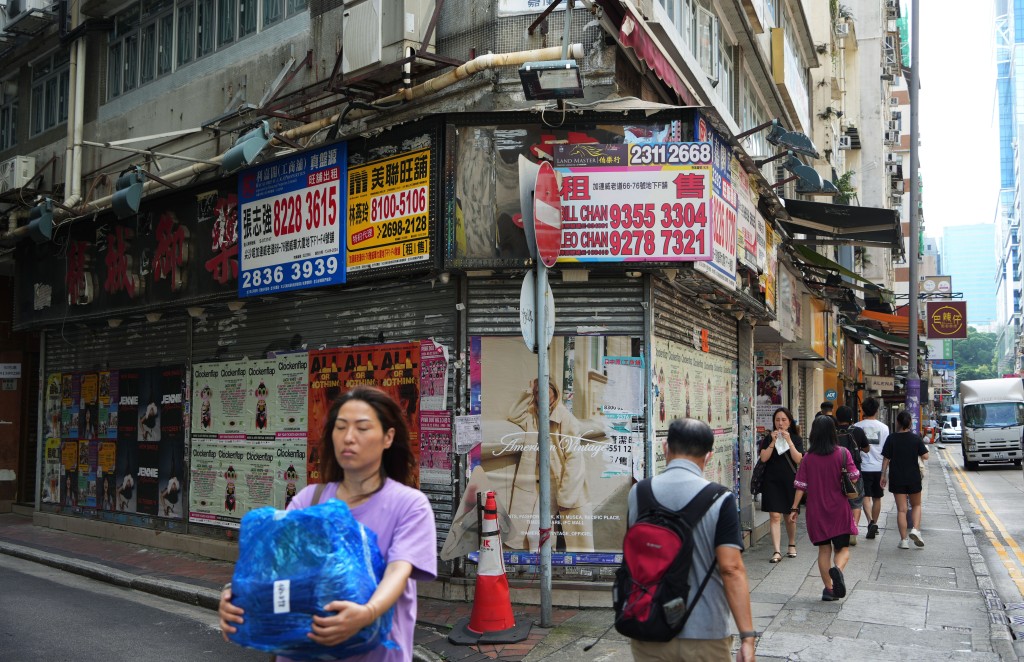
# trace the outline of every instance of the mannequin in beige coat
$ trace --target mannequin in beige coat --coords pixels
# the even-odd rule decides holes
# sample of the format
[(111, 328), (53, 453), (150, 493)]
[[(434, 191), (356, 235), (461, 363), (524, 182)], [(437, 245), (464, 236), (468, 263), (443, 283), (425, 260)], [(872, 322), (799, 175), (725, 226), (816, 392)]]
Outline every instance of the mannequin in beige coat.
[[(562, 403), (560, 391), (554, 383), (549, 383), (550, 411), (550, 471), (552, 502), (551, 507), (552, 518), (559, 518), (567, 552), (587, 552), (594, 551), (592, 506), (590, 502), (587, 481), (587, 469), (580, 422)], [(532, 551), (538, 550), (539, 455), (537, 449), (537, 380), (532, 380), (530, 389), (523, 392), (510, 409), (507, 419), (524, 430), (524, 447), (516, 470), (509, 513), (513, 519), (530, 518), (530, 525), (524, 541), (508, 541), (511, 548), (526, 548)]]

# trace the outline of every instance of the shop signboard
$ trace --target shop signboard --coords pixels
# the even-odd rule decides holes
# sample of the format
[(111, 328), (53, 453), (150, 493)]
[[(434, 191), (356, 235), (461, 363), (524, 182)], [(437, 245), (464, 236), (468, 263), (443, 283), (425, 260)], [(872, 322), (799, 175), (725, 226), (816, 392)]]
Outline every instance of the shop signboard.
[(709, 261), (695, 265), (695, 269), (730, 289), (735, 289), (737, 278), (737, 220), (738, 196), (732, 181), (732, 150), (728, 142), (715, 131), (705, 117), (697, 113), (695, 124), (694, 140), (711, 145), (712, 191), (708, 207), (712, 246), (712, 257)]
[[(694, 262), (711, 260), (713, 255), (711, 198), (712, 180), (710, 143), (679, 143), (555, 145), (555, 167), (561, 173), (562, 231), (560, 262)], [(736, 233), (734, 224), (732, 236), (734, 254)]]
[(963, 301), (942, 301), (938, 302), (927, 302), (927, 334), (929, 338), (956, 339), (962, 339), (967, 337), (967, 303)]
[(423, 148), (377, 159), (349, 168), (347, 172), (348, 190), (348, 222), (346, 234), (347, 268), (351, 273), (430, 260), (431, 149)]
[(341, 183), (347, 164), (346, 143), (337, 143), (244, 170), (240, 175), (238, 188), (240, 257), (238, 287), (239, 298), (345, 283), (345, 250), (340, 240), (346, 221), (345, 195)]

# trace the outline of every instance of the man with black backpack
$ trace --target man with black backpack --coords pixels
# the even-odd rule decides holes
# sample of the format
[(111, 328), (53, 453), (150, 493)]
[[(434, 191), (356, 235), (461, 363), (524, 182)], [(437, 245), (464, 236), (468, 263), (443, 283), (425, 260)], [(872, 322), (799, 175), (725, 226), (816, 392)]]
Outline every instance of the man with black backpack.
[[(839, 445), (848, 449), (858, 470), (861, 471), (861, 450), (865, 453), (870, 452), (871, 446), (866, 433), (861, 429), (853, 425), (854, 413), (851, 407), (844, 405), (836, 409), (837, 436)], [(865, 494), (864, 480), (856, 481), (858, 498), (848, 500), (858, 529), (861, 516), (863, 499)], [(857, 535), (850, 535), (850, 546), (857, 546)]]
[(755, 644), (747, 575), (741, 555), (743, 548), (736, 498), (727, 488), (704, 479), (702, 473), (713, 448), (714, 434), (706, 423), (693, 419), (678, 419), (670, 423), (665, 451), (667, 465), (663, 473), (634, 485), (628, 496), (628, 529), (624, 542), (624, 561), (617, 576), (613, 597), (617, 631), (631, 638), (631, 648), (635, 661), (731, 660), (732, 642), (730, 612), (740, 633), (741, 645), (736, 658), (739, 662), (755, 661)]

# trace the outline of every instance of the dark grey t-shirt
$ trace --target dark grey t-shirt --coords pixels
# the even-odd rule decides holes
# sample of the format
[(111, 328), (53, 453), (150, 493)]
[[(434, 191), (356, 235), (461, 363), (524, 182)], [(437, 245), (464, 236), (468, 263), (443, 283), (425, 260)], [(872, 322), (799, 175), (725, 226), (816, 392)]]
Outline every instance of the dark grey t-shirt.
[[(715, 548), (724, 545), (744, 550), (735, 496), (729, 491), (714, 503), (694, 530), (695, 550), (689, 579), (690, 593), (687, 604), (691, 603), (708, 569), (716, 559)], [(719, 639), (731, 635), (731, 613), (725, 595), (723, 580), (716, 567), (698, 603), (677, 638), (696, 639)], [(663, 507), (677, 511), (691, 500), (709, 481), (703, 478), (700, 468), (690, 460), (676, 459), (669, 463), (664, 471), (652, 479), (652, 489), (655, 497)], [(628, 520), (631, 525), (637, 518), (636, 489), (634, 485), (628, 496)]]

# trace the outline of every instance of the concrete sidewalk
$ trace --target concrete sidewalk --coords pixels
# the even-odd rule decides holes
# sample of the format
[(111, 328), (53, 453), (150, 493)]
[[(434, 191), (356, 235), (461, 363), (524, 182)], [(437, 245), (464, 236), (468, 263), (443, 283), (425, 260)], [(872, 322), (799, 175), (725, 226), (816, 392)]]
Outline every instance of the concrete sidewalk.
[[(760, 660), (1017, 660), (1003, 610), (946, 467), (934, 452), (926, 476), (923, 523), (925, 547), (900, 550), (893, 497), (886, 495), (879, 535), (874, 541), (861, 536), (846, 571), (848, 597), (828, 604), (820, 600), (822, 585), (816, 567), (816, 551), (808, 541), (801, 517), (797, 558), (770, 565), (771, 546), (766, 539), (745, 552), (756, 630), (763, 632), (756, 649)], [(220, 586), (231, 578), (232, 564), (181, 552), (172, 552), (33, 526), (29, 517), (0, 514), (0, 551), (96, 579), (215, 609)], [(589, 652), (582, 651), (608, 627), (613, 617), (610, 609), (553, 609), (553, 629), (534, 628), (529, 639), (517, 645), (462, 647), (450, 645), (445, 637), (454, 622), (470, 613), (470, 604), (420, 598), (416, 659), (476, 662), (486, 660), (533, 661), (630, 660), (629, 642), (612, 630)], [(518, 619), (538, 620), (538, 607), (514, 606)]]

